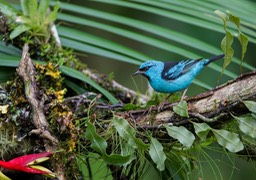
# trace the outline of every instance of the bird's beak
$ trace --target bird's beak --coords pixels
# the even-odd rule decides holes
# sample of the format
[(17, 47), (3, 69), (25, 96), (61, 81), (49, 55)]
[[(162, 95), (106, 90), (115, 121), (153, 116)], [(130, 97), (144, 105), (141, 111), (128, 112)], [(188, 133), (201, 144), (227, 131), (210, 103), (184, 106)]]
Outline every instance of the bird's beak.
[(135, 76), (139, 74), (142, 74), (143, 72), (139, 70), (137, 71), (132, 75)]

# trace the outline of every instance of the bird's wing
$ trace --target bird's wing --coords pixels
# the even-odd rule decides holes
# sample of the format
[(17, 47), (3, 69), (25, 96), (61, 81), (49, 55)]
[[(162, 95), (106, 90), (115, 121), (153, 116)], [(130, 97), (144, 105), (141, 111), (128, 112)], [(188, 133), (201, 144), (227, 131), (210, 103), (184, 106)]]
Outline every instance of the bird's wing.
[(202, 59), (193, 60), (189, 59), (191, 60), (186, 60), (174, 63), (172, 62), (166, 62), (164, 68), (162, 72), (162, 78), (169, 81), (176, 79), (189, 71), (195, 64), (201, 60)]

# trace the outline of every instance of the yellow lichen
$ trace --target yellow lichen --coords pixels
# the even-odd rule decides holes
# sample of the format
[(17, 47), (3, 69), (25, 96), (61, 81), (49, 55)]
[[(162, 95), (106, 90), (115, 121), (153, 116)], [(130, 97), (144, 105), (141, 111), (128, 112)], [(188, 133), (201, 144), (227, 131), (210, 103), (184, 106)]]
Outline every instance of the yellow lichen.
[(8, 110), (9, 105), (8, 104), (6, 105), (1, 105), (0, 108), (0, 112), (1, 114), (5, 114), (9, 111)]

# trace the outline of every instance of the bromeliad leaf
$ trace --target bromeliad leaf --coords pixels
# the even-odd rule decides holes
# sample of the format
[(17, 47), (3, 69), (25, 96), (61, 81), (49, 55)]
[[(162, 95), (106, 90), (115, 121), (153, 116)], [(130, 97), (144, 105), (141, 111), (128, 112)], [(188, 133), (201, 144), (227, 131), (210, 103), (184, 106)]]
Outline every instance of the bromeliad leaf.
[(201, 140), (204, 140), (202, 141), (206, 140), (206, 138), (208, 134), (211, 129), (211, 127), (205, 123), (198, 123), (192, 122), (193, 126), (194, 126), (195, 132)]
[(135, 137), (136, 133), (136, 132), (132, 126), (125, 120), (121, 118), (115, 117), (113, 120), (113, 124), (118, 132), (118, 133), (122, 138), (128, 142), (128, 144), (135, 148), (139, 148), (144, 149), (148, 148), (148, 145), (144, 143), (141, 139)]
[(189, 131), (184, 127), (182, 126), (179, 127), (175, 126), (170, 126), (164, 125), (165, 129), (166, 128), (169, 135), (170, 136), (175, 139), (176, 139), (183, 145), (188, 148), (190, 148), (192, 145), (195, 139), (195, 136)]
[(251, 112), (255, 114), (256, 114), (256, 102), (254, 101), (243, 101), (243, 102), (245, 105), (249, 110)]
[(244, 133), (254, 138), (256, 138), (256, 122), (255, 118), (249, 115), (245, 116), (237, 117), (233, 115), (232, 116), (238, 121), (240, 130)]
[(179, 105), (173, 106), (173, 111), (179, 115), (183, 117), (189, 117), (188, 113), (188, 109), (187, 102), (186, 101), (182, 101), (177, 104)]
[(96, 128), (95, 127), (92, 123), (88, 122), (87, 121), (87, 126), (85, 134), (85, 137), (91, 141), (91, 148), (93, 149), (102, 155), (106, 155), (107, 142), (106, 141), (103, 137), (99, 136), (96, 132)]
[(244, 149), (244, 145), (243, 144), (239, 138), (237, 134), (230, 132), (226, 130), (220, 129), (222, 130), (212, 129), (212, 131), (217, 140), (218, 143), (222, 146), (229, 150), (231, 152), (235, 153), (240, 151)]
[(152, 137), (151, 136), (151, 141), (150, 148), (149, 152), (150, 156), (155, 163), (156, 163), (157, 167), (160, 171), (163, 171), (165, 168), (165, 164), (166, 156), (163, 150), (163, 147), (161, 143), (156, 139)]

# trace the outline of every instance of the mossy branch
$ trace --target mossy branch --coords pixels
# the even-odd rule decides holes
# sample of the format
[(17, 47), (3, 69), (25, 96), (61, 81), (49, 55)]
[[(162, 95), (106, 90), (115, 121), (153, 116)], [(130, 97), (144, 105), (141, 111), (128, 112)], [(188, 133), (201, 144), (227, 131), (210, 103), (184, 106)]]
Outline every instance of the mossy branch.
[(154, 126), (157, 130), (161, 124), (170, 123), (174, 125), (179, 125), (189, 123), (190, 120), (197, 121), (203, 121), (209, 123), (211, 123), (219, 121), (224, 122), (225, 120), (232, 119), (231, 112), (236, 115), (240, 115), (245, 114), (249, 112), (245, 106), (242, 101), (245, 100), (256, 100), (256, 71), (241, 75), (237, 78), (222, 85), (214, 89), (198, 95), (191, 98), (187, 100), (190, 118), (181, 117), (174, 113), (172, 107), (178, 103), (172, 104), (168, 103), (164, 105), (161, 111), (159, 111), (159, 108), (155, 106), (147, 109), (135, 110), (127, 112), (117, 112), (118, 116), (121, 116), (126, 119), (135, 124), (139, 129), (143, 128), (148, 129), (152, 129)]

